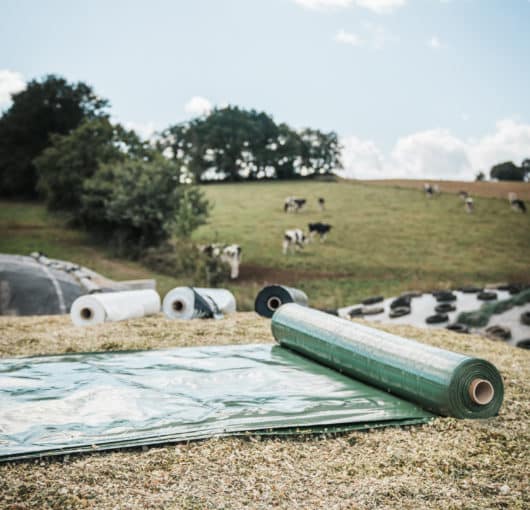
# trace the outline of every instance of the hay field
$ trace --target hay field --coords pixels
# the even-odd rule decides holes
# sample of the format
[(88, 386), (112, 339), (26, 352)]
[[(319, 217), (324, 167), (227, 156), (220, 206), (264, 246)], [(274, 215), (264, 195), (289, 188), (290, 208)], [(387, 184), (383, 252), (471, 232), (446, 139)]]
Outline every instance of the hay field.
[[(300, 436), (289, 438), (222, 438), (148, 448), (0, 465), (0, 508), (14, 509), (210, 509), (271, 508), (300, 509), (395, 509), (469, 509), (528, 508), (530, 501), (528, 489), (530, 401), (530, 352), (472, 335), (459, 335), (445, 331), (427, 331), (405, 326), (387, 326), (382, 329), (434, 345), (489, 359), (501, 370), (506, 386), (505, 402), (498, 417), (481, 421), (438, 418), (428, 425), (347, 433), (334, 436)], [(158, 316), (82, 329), (72, 326), (68, 317), (0, 318), (0, 357), (52, 353), (238, 343), (272, 342), (269, 322), (251, 313), (239, 313), (220, 321), (170, 321)]]

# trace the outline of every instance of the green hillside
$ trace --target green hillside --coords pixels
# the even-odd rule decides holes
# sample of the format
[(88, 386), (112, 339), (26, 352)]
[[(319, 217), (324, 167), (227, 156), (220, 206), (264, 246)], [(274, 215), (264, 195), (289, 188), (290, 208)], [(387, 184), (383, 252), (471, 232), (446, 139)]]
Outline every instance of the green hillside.
[[(313, 305), (325, 307), (343, 306), (373, 293), (389, 294), (408, 289), (424, 289), (502, 281), (520, 281), (530, 279), (530, 216), (512, 212), (506, 201), (492, 198), (476, 198), (474, 214), (466, 214), (461, 199), (447, 193), (428, 201), (420, 191), (370, 185), (354, 182), (277, 182), (209, 185), (202, 188), (214, 205), (209, 224), (200, 228), (194, 235), (195, 241), (237, 243), (243, 247), (243, 262), (240, 280), (229, 286), (237, 295), (241, 309), (250, 309), (254, 295), (264, 282), (297, 285), (309, 293)], [(62, 227), (61, 220), (46, 213), (41, 205), (2, 202), (0, 216), (0, 252), (25, 253), (38, 248), (53, 257), (64, 258), (85, 264), (113, 278), (120, 279), (154, 276), (138, 264), (111, 258), (104, 248), (93, 245), (87, 235)], [(326, 243), (309, 243), (301, 253), (284, 256), (281, 252), (283, 233), (286, 228), (305, 228), (312, 221), (323, 221), (334, 225)], [(283, 213), (283, 200), (289, 194), (307, 198), (309, 203), (300, 213)], [(176, 279), (154, 275), (159, 281), (159, 290), (164, 292), (177, 283)], [(326, 198), (326, 211), (320, 212), (316, 201), (319, 196)]]

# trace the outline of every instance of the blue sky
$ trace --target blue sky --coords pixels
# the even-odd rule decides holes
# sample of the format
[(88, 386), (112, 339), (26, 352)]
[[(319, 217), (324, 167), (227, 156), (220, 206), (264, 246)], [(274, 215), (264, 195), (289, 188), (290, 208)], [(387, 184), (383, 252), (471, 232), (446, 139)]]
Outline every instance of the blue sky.
[(6, 91), (20, 86), (20, 81), (55, 73), (91, 84), (99, 94), (111, 100), (113, 118), (144, 131), (183, 121), (211, 105), (233, 104), (263, 110), (296, 127), (306, 126), (339, 132), (344, 143), (346, 174), (356, 177), (408, 176), (417, 177), (472, 178), (478, 169), (486, 169), (499, 158), (519, 160), (530, 155), (530, 0), (249, 0), (129, 1), (3, 0), (0, 4), (0, 108), (7, 108)]

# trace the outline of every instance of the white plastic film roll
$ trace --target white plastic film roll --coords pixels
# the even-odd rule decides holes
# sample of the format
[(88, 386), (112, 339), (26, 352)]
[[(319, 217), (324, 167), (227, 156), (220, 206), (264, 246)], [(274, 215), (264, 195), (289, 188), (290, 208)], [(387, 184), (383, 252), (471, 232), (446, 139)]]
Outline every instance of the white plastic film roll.
[[(210, 311), (216, 317), (222, 314), (232, 313), (236, 311), (236, 301), (234, 295), (229, 291), (225, 289), (191, 288), (189, 287), (178, 287), (168, 292), (163, 301), (162, 308), (165, 315), (171, 319), (190, 319), (211, 316)], [(202, 298), (203, 303), (198, 302), (196, 294)]]
[(153, 290), (137, 290), (133, 291), (127, 291), (95, 294), (82, 296), (76, 299), (72, 305), (70, 315), (73, 323), (78, 326), (88, 326), (98, 324), (109, 321), (118, 321), (155, 314), (160, 311), (160, 298), (157, 292)]

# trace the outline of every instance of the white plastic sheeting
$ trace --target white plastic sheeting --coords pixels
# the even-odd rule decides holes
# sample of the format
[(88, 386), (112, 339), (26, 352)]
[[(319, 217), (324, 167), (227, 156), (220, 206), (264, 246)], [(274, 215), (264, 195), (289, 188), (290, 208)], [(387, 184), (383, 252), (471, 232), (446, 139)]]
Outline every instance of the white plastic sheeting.
[(75, 300), (72, 305), (70, 315), (73, 323), (78, 326), (89, 326), (111, 321), (118, 321), (152, 315), (160, 312), (160, 298), (157, 292), (153, 290), (136, 290), (129, 291), (95, 294), (82, 296)]
[(225, 289), (200, 288), (184, 287), (177, 287), (168, 292), (163, 301), (162, 308), (165, 315), (170, 319), (180, 319), (189, 320), (195, 318), (209, 317), (220, 318), (225, 314), (236, 312), (236, 300), (233, 294), (229, 291)]

